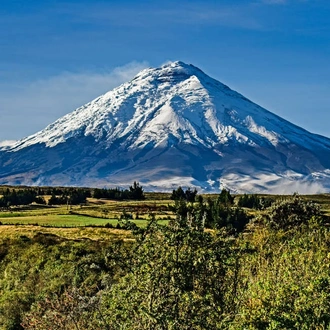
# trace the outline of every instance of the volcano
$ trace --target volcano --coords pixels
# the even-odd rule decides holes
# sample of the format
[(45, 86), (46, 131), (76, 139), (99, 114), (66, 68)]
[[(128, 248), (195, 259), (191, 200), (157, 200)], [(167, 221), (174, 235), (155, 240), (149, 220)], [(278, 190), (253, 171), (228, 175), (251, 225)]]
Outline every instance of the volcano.
[(126, 186), (137, 180), (147, 190), (167, 191), (179, 187), (194, 187), (203, 192), (219, 192), (223, 187), (235, 193), (283, 193), (302, 192), (306, 193), (327, 192), (330, 187), (330, 139), (307, 131), (266, 110), (220, 82), (210, 77), (196, 67), (182, 62), (171, 62), (159, 68), (144, 69), (134, 78), (57, 120), (41, 131), (0, 149), (0, 184), (103, 187)]

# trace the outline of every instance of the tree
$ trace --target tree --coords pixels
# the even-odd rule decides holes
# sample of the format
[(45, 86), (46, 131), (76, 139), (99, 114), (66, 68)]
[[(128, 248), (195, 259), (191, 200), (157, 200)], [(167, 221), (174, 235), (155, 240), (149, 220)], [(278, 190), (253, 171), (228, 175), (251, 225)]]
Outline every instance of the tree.
[(194, 202), (197, 194), (197, 190), (196, 189), (192, 190), (190, 188), (186, 189), (186, 191), (183, 190), (182, 187), (178, 187), (177, 189), (172, 191), (172, 194), (170, 198), (173, 200), (185, 200), (189, 202)]
[(177, 188), (178, 189), (172, 191), (172, 194), (170, 198), (173, 200), (176, 200), (185, 199), (185, 195), (184, 191), (181, 186)]
[(17, 190), (17, 191), (14, 189), (11, 191), (8, 189), (4, 191), (3, 196), (0, 200), (0, 206), (5, 207), (3, 206), (14, 205), (27, 205), (32, 203), (35, 201), (39, 201), (35, 198), (37, 198), (37, 192), (33, 189), (27, 189)]
[(145, 198), (143, 193), (143, 189), (139, 184), (138, 182), (134, 181), (133, 186), (130, 186), (129, 191), (130, 191), (129, 198), (135, 200), (143, 200)]
[[(216, 229), (225, 228), (236, 231), (236, 233), (242, 232), (249, 221), (251, 217), (240, 207), (232, 207), (227, 203), (223, 205), (223, 198), (219, 198), (215, 201), (208, 199), (205, 206), (206, 220), (205, 224), (207, 228), (211, 228)], [(225, 199), (227, 201), (228, 196), (226, 196)]]
[(278, 201), (270, 208), (266, 217), (266, 222), (271, 228), (278, 229), (289, 229), (300, 225), (308, 222), (312, 217), (316, 217), (321, 219), (322, 214), (320, 210), (320, 206), (310, 201), (304, 201), (299, 195), (295, 194), (290, 198)]
[(249, 194), (245, 194), (239, 197), (237, 205), (241, 207), (251, 208), (259, 210), (264, 209), (271, 206), (274, 201), (273, 198), (267, 197), (268, 198), (262, 197), (258, 197), (258, 196), (254, 194), (248, 195)]
[[(131, 264), (131, 272), (124, 277), (103, 296), (102, 309), (109, 328), (142, 329), (218, 329), (225, 326), (235, 314), (235, 305), (232, 294), (235, 290), (235, 265), (239, 255), (232, 245), (232, 240), (219, 232), (215, 233), (205, 232), (203, 224), (203, 214), (199, 211), (188, 206), (185, 210), (181, 208), (177, 215), (177, 219), (168, 226), (160, 226), (153, 220), (145, 230), (139, 230), (134, 254)], [(180, 207), (185, 207), (181, 201)]]
[(231, 195), (229, 190), (223, 189), (222, 190), (219, 196), (218, 197), (218, 202), (226, 206), (232, 205), (234, 201), (234, 197), (232, 196)]
[(129, 187), (129, 189), (122, 190), (118, 188), (102, 189), (97, 189), (99, 188), (94, 189), (93, 193), (93, 197), (96, 198), (102, 198), (118, 200), (132, 199), (135, 200), (144, 200), (145, 198), (142, 186), (140, 186), (138, 182), (134, 182), (132, 186)]

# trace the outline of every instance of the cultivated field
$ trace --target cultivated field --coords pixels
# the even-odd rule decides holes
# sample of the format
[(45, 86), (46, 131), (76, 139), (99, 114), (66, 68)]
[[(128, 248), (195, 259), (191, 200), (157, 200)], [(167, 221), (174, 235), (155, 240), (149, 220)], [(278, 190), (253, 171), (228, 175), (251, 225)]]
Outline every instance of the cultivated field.
[[(66, 205), (56, 206), (48, 206), (35, 204), (28, 206), (16, 207), (12, 207), (8, 210), (4, 210), (0, 211), (0, 237), (27, 235), (25, 236), (32, 236), (37, 232), (50, 233), (68, 238), (76, 239), (81, 238), (102, 239), (130, 237), (130, 231), (120, 229), (123, 220), (128, 220), (134, 223), (140, 227), (146, 226), (151, 217), (155, 217), (160, 224), (166, 225), (170, 219), (175, 217), (174, 213), (170, 210), (170, 206), (174, 204), (173, 200), (169, 199), (170, 194), (160, 193), (145, 193), (146, 199), (142, 201), (117, 201), (101, 199), (88, 198), (86, 205), (70, 206)], [(324, 214), (330, 217), (330, 194), (320, 194), (318, 195), (310, 195), (300, 196), (306, 200), (310, 200), (320, 204)], [(213, 194), (211, 195), (202, 195), (205, 201), (206, 198), (214, 199), (218, 196)], [(267, 196), (278, 199), (289, 197), (278, 195)], [(259, 211), (251, 210), (246, 210), (250, 213), (254, 214)], [(50, 196), (44, 196), (47, 201)], [(235, 196), (235, 201), (240, 197)]]

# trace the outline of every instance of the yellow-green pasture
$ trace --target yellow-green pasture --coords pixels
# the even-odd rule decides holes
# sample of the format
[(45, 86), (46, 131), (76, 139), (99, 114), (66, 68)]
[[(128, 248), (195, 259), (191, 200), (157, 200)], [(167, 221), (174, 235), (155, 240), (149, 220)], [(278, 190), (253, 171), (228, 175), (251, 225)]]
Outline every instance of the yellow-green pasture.
[[(26, 235), (40, 231), (45, 231), (74, 238), (85, 237), (100, 239), (114, 235), (119, 237), (125, 233), (124, 237), (130, 236), (129, 231), (115, 229), (120, 222), (119, 218), (126, 218), (135, 223), (141, 227), (145, 227), (153, 216), (158, 220), (160, 224), (167, 224), (169, 220), (176, 217), (170, 207), (174, 202), (169, 199), (169, 195), (156, 193), (143, 201), (116, 201), (110, 200), (89, 198), (86, 205), (70, 206), (67, 205), (57, 206), (33, 205), (21, 207), (12, 207), (8, 210), (0, 210), (0, 237), (4, 237), (7, 235)], [(313, 201), (320, 204), (324, 214), (330, 216), (330, 194), (302, 195), (304, 199)], [(260, 211), (245, 209), (254, 215)], [(290, 196), (273, 195), (277, 199)], [(216, 198), (212, 195), (203, 195), (204, 198)], [(236, 196), (235, 201), (236, 203), (239, 196)], [(106, 228), (106, 226), (115, 228)], [(156, 199), (149, 199), (152, 197)]]
[(0, 239), (13, 238), (18, 238), (27, 237), (31, 238), (39, 234), (49, 235), (54, 235), (68, 239), (82, 240), (87, 239), (99, 241), (114, 240), (124, 240), (124, 241), (133, 239), (132, 232), (125, 230), (112, 228), (98, 227), (81, 227), (83, 226), (69, 228), (69, 227), (62, 228), (60, 227), (43, 227), (35, 225), (0, 225)]

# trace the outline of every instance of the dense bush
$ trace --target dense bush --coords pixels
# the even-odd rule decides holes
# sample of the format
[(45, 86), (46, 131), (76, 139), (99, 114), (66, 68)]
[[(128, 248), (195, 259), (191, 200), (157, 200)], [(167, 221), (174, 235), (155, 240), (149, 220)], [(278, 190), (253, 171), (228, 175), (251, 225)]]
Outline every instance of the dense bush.
[(125, 328), (126, 329), (216, 329), (225, 325), (229, 322), (233, 308), (232, 294), (235, 290), (235, 275), (231, 269), (239, 255), (232, 246), (233, 242), (225, 236), (205, 232), (200, 222), (195, 223), (196, 218), (191, 218), (187, 213), (185, 217), (167, 227), (162, 227), (152, 223), (137, 239), (137, 245), (131, 265), (131, 271), (120, 280), (118, 284), (104, 294), (101, 306), (107, 326), (111, 329)]
[(315, 329), (329, 329), (330, 325), (330, 259), (329, 252), (330, 236), (329, 230), (313, 220), (304, 225), (300, 225), (300, 230), (284, 232), (265, 227), (259, 227), (254, 230), (241, 243), (248, 243), (252, 253), (245, 253), (241, 261), (240, 274), (240, 287), (237, 294), (240, 301), (240, 307), (231, 328), (236, 329), (300, 329), (304, 330)]
[(205, 225), (207, 228), (218, 229), (225, 227), (228, 229), (232, 229), (238, 232), (243, 231), (246, 225), (250, 220), (251, 218), (244, 210), (239, 207), (230, 207), (228, 203), (232, 200), (227, 196), (224, 198), (218, 198), (215, 202), (209, 199), (207, 203), (204, 207), (205, 211)]
[(273, 204), (271, 208), (269, 208), (266, 218), (267, 223), (273, 228), (280, 229), (287, 229), (298, 226), (298, 225), (307, 223), (312, 217), (321, 217), (320, 206), (310, 201), (303, 200), (300, 196), (296, 194), (293, 197), (280, 200)]
[(225, 206), (229, 206), (233, 204), (234, 200), (234, 197), (231, 195), (229, 190), (223, 189), (222, 190), (217, 200), (219, 204), (221, 204)]
[[(194, 196), (194, 200), (199, 201), (196, 203), (188, 202), (186, 197), (179, 198), (175, 199), (174, 206), (170, 206), (171, 210), (181, 217), (183, 217), (187, 215), (198, 218), (205, 228), (217, 229), (226, 228), (232, 232), (236, 232), (237, 233), (242, 231), (251, 218), (242, 208), (232, 206), (234, 199), (230, 192), (224, 189), (216, 200), (208, 198), (205, 203), (202, 196)], [(178, 190), (174, 190), (172, 195), (179, 196), (182, 192), (186, 196), (183, 190), (179, 186)]]
[[(116, 251), (116, 257), (121, 257), (121, 251), (128, 253), (129, 242), (124, 246), (115, 242), (97, 242), (88, 240), (79, 242), (64, 239), (54, 235), (50, 235), (39, 233), (32, 238), (24, 237), (16, 239), (0, 240), (0, 328), (10, 330), (21, 329), (20, 324), (24, 318), (24, 329), (73, 329), (75, 319), (69, 322), (71, 313), (77, 313), (77, 319), (84, 302), (92, 300), (97, 301), (97, 293), (105, 286), (105, 282), (115, 280), (123, 274), (120, 262), (115, 261), (108, 251)], [(80, 317), (85, 323), (90, 321), (91, 316), (95, 311), (96, 303), (92, 306), (87, 307), (87, 313), (83, 309)], [(67, 322), (64, 326), (56, 328), (56, 321), (58, 325), (62, 320)], [(54, 325), (47, 323), (50, 318)], [(37, 321), (40, 314), (41, 320)]]

